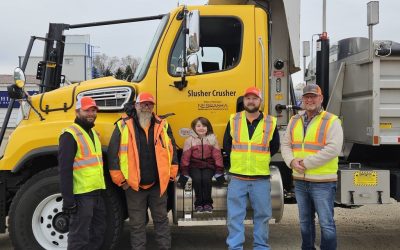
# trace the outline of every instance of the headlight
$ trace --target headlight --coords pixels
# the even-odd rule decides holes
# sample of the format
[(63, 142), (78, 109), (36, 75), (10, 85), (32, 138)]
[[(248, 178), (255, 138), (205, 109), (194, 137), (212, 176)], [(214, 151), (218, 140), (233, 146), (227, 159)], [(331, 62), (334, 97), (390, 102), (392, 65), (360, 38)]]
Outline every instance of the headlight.
[(31, 108), (29, 104), (28, 104), (26, 100), (22, 100), (24, 101), (20, 101), (20, 109), (19, 107), (16, 119), (16, 127), (23, 119), (27, 120), (29, 117), (29, 113)]

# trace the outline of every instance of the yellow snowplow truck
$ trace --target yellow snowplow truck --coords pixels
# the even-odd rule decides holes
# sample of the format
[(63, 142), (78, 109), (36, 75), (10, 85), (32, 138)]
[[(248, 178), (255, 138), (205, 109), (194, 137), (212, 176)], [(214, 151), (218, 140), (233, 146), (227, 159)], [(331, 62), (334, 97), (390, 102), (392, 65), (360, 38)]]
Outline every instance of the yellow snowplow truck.
[[(164, 15), (72, 25), (52, 22), (45, 38), (35, 37), (31, 38), (22, 66), (14, 72), (16, 82), (8, 88), (11, 101), (0, 136), (2, 142), (14, 101), (21, 102), (16, 128), (10, 136), (4, 153), (0, 159), (0, 232), (5, 232), (7, 224), (13, 246), (17, 249), (66, 249), (68, 233), (68, 217), (62, 213), (62, 198), (60, 194), (57, 161), (58, 139), (62, 129), (70, 125), (75, 117), (75, 105), (78, 98), (88, 96), (94, 98), (99, 108), (95, 129), (99, 132), (105, 159), (108, 144), (114, 125), (123, 112), (124, 105), (134, 100), (139, 93), (146, 91), (153, 93), (157, 101), (155, 112), (160, 115), (174, 113), (168, 117), (178, 146), (183, 148), (183, 143), (190, 131), (190, 121), (199, 116), (207, 117), (211, 122), (221, 145), (224, 131), (230, 115), (242, 109), (242, 94), (248, 86), (258, 86), (262, 91), (263, 99), (262, 110), (277, 117), (279, 130), (284, 131), (291, 113), (294, 94), (291, 84), (291, 74), (299, 70), (299, 35), (300, 1), (279, 0), (247, 1), (210, 0), (207, 6), (181, 6)], [(131, 82), (105, 77), (72, 84), (64, 84), (62, 72), (65, 32), (72, 29), (144, 21), (156, 19), (161, 20), (147, 52)], [(189, 183), (184, 190), (173, 185), (169, 189), (169, 205), (173, 218), (173, 223), (179, 226), (216, 225), (226, 225), (226, 186), (221, 188), (213, 187), (214, 211), (212, 215), (205, 217), (193, 213), (193, 192)], [(103, 249), (115, 248), (122, 230), (123, 222), (127, 216), (125, 198), (121, 190), (110, 181), (108, 171), (104, 171), (108, 186), (104, 195), (107, 211), (107, 229)], [(283, 213), (283, 190), (286, 185), (290, 188), (290, 174), (279, 155), (274, 157), (271, 169), (273, 218), (279, 222)], [(43, 60), (38, 65), (37, 78), (41, 81), (39, 94), (31, 96), (24, 90), (25, 77), (23, 72), (26, 67), (33, 44), (38, 40), (44, 42)], [(251, 221), (251, 217), (245, 219)]]

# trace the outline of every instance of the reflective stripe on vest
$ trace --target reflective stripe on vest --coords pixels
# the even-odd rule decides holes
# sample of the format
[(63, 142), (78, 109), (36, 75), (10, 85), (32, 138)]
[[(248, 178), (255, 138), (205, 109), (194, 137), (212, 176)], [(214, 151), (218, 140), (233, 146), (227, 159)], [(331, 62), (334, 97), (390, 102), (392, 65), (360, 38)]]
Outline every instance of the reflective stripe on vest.
[(229, 172), (236, 174), (251, 176), (258, 175), (269, 175), (270, 173), (269, 167), (270, 159), (270, 151), (269, 144), (272, 139), (276, 124), (276, 118), (265, 114), (263, 119), (259, 122), (250, 140), (249, 137), (248, 128), (245, 113), (244, 111), (239, 113), (231, 115), (230, 122), (232, 142), (232, 149), (230, 157), (231, 159), (231, 166)]
[(128, 166), (128, 150), (129, 132), (128, 127), (124, 125), (126, 125), (123, 119), (119, 120), (121, 121), (118, 121), (117, 125), (121, 134), (121, 138), (119, 152), (120, 169), (125, 179), (129, 178), (128, 173), (129, 175)]
[[(291, 136), (292, 142), (292, 148), (293, 154), (295, 158), (304, 158), (308, 156), (313, 155), (324, 148), (326, 144), (326, 140), (327, 132), (331, 125), (334, 120), (338, 119), (338, 117), (332, 114), (325, 111), (322, 111), (319, 115), (315, 116), (309, 124), (306, 130), (306, 134), (304, 137), (304, 129), (303, 122), (300, 115), (296, 115), (292, 117), (290, 129)], [(327, 163), (317, 168), (310, 169), (306, 169), (305, 174), (312, 175), (329, 175), (336, 174), (338, 169), (338, 157), (336, 157)]]
[(105, 184), (103, 172), (103, 161), (102, 156), (101, 143), (97, 134), (93, 128), (92, 131), (94, 137), (95, 145), (92, 140), (85, 130), (78, 125), (77, 124), (73, 124), (65, 130), (65, 131), (70, 133), (74, 138), (77, 144), (77, 151), (74, 159), (73, 168), (73, 194), (80, 194), (89, 192), (100, 189), (105, 189)]
[(171, 173), (171, 166), (172, 158), (171, 153), (168, 147), (169, 147), (170, 143), (170, 139), (167, 132), (168, 130), (168, 122), (165, 121), (163, 128), (163, 132), (162, 135), (164, 139), (164, 144), (167, 149), (166, 151), (167, 151), (169, 167), (168, 168), (168, 175), (172, 174)]

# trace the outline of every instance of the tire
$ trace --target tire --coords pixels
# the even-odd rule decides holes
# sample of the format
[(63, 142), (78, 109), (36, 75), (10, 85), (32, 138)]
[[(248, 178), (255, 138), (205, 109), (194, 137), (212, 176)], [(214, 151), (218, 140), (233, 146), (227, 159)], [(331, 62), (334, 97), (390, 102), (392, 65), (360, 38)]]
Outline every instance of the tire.
[[(11, 204), (8, 221), (10, 238), (15, 249), (67, 249), (68, 227), (62, 227), (68, 223), (68, 218), (62, 212), (62, 199), (59, 187), (59, 177), (57, 168), (51, 168), (38, 173), (28, 180), (18, 191)], [(123, 221), (123, 215), (122, 202), (119, 194), (115, 187), (108, 184), (103, 196), (107, 212), (107, 226), (102, 249), (114, 249), (118, 241), (122, 231)]]

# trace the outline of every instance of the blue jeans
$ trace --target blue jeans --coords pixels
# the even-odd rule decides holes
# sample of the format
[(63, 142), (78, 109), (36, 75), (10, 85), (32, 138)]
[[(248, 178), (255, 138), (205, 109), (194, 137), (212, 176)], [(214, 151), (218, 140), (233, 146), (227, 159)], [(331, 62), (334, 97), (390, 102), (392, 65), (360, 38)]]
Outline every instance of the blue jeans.
[(245, 241), (245, 228), (243, 222), (246, 216), (247, 198), (248, 196), (254, 213), (253, 217), (254, 227), (253, 238), (254, 236), (253, 248), (258, 250), (263, 249), (270, 249), (268, 242), (269, 228), (269, 221), (272, 215), (270, 190), (271, 191), (270, 179), (248, 180), (242, 180), (232, 177), (230, 182), (229, 182), (227, 194), (227, 209), (228, 219), (227, 224), (229, 233), (226, 242), (230, 250), (243, 249), (243, 244)]
[(321, 242), (320, 246), (321, 250), (329, 250), (337, 248), (336, 228), (334, 220), (334, 201), (337, 182), (312, 182), (295, 180), (295, 193), (299, 211), (300, 224), (302, 240), (302, 250), (316, 249), (314, 244), (315, 242), (315, 213), (317, 213), (321, 230)]

